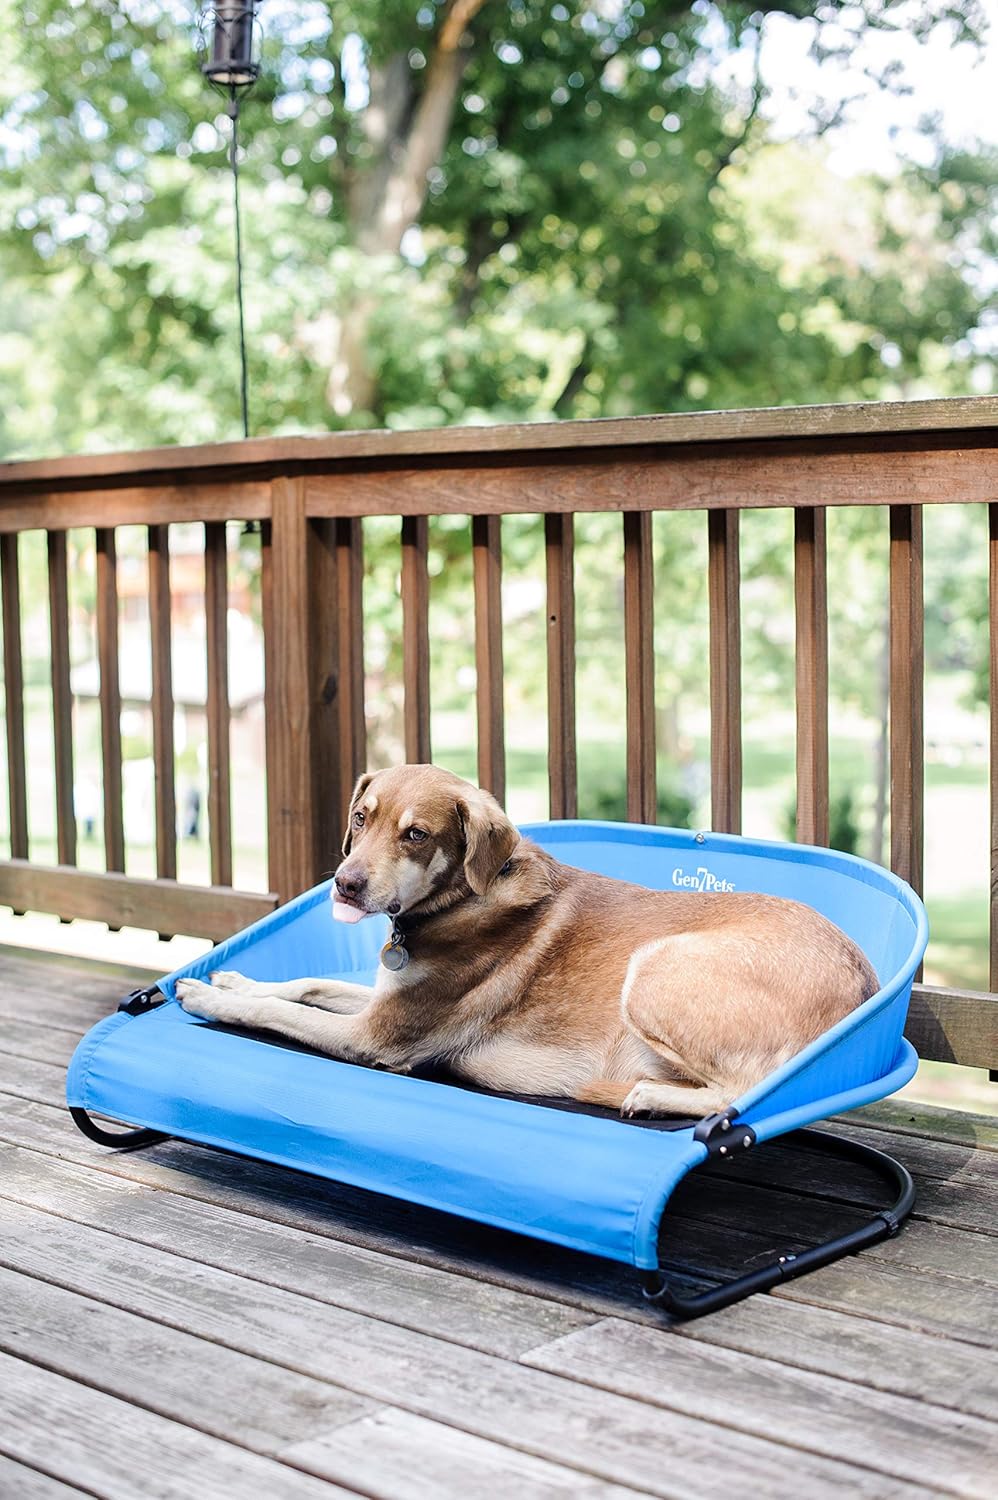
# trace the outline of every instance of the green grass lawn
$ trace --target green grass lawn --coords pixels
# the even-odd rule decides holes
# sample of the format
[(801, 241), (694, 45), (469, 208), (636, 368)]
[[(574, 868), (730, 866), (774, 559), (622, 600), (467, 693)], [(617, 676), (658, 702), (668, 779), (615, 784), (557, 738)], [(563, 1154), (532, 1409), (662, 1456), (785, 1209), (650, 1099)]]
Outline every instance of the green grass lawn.
[(989, 984), (988, 934), (989, 930), (988, 898), (985, 893), (970, 892), (948, 897), (933, 896), (926, 901), (930, 930), (930, 946), (926, 968), (944, 984), (959, 988), (986, 990)]

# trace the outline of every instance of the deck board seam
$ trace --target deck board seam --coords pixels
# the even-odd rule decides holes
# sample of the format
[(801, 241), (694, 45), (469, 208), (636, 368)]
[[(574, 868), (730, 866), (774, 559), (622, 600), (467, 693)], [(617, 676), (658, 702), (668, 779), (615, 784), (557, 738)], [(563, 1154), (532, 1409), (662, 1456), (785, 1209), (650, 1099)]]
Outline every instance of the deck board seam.
[(21, 1455), (10, 1451), (4, 1444), (3, 1432), (0, 1428), (0, 1455), (30, 1472), (37, 1474), (81, 1495), (92, 1497), (92, 1500), (107, 1500), (101, 1492), (80, 1484), (74, 1480), (69, 1480), (37, 1463), (28, 1461)]

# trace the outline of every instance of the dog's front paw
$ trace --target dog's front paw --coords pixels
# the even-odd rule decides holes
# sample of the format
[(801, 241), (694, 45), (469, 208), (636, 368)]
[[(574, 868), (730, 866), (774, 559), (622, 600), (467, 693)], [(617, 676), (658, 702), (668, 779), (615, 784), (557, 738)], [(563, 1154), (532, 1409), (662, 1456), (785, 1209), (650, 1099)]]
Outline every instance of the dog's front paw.
[(260, 988), (256, 981), (251, 980), (234, 971), (214, 971), (209, 975), (211, 986), (215, 989), (225, 990), (236, 993), (251, 994)]
[(651, 1080), (644, 1080), (636, 1083), (624, 1100), (620, 1110), (621, 1118), (632, 1118), (639, 1115), (653, 1115), (662, 1113), (657, 1098), (658, 1090), (655, 1082)]
[(227, 993), (197, 979), (180, 979), (176, 985), (176, 996), (182, 1008), (190, 1014), (205, 1019), (235, 1024), (239, 1023), (245, 1010), (245, 1002), (238, 995)]

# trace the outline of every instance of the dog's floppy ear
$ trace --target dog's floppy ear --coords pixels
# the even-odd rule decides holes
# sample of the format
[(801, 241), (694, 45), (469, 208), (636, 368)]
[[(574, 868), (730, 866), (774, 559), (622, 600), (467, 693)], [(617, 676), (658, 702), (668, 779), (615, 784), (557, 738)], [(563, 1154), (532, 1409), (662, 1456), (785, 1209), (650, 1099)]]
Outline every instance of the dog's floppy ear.
[(465, 838), (464, 876), (472, 891), (479, 895), (484, 894), (519, 842), (520, 836), (495, 799), (485, 791), (479, 791), (457, 801), (457, 810)]
[(350, 853), (352, 844), (353, 814), (361, 798), (373, 779), (376, 773), (367, 772), (361, 775), (355, 787), (352, 795), (342, 847), (342, 852), (345, 857)]

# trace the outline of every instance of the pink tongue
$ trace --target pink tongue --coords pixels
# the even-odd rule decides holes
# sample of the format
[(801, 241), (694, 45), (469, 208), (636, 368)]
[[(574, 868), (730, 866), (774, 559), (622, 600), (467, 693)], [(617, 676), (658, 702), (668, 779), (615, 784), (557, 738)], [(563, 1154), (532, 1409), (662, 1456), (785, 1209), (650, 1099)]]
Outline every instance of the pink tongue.
[(333, 899), (333, 915), (335, 920), (348, 923), (357, 923), (371, 914), (364, 912), (355, 906)]

